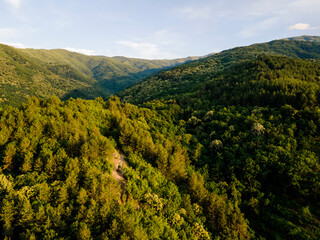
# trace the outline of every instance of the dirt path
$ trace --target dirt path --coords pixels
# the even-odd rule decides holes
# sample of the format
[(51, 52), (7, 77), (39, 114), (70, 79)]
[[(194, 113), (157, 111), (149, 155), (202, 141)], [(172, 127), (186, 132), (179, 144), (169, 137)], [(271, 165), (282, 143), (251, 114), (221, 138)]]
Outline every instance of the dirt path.
[(127, 167), (128, 167), (128, 165), (124, 159), (124, 155), (118, 151), (116, 150), (114, 153), (111, 161), (114, 165), (113, 171), (112, 172), (112, 176), (120, 183), (122, 191), (123, 190), (124, 190), (126, 186), (126, 181), (124, 177), (124, 173), (123, 169)]

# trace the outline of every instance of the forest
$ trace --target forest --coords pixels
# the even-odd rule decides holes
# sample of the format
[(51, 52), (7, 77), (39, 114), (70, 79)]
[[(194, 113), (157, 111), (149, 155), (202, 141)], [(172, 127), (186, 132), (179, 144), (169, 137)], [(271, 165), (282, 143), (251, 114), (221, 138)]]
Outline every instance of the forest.
[[(320, 87), (320, 43), (308, 41), (281, 40), (228, 50), (205, 58), (168, 69), (148, 77), (114, 96), (89, 100), (71, 98), (64, 101), (55, 96), (46, 99), (33, 97), (19, 106), (5, 106), (0, 109), (0, 230), (4, 239), (223, 239), (306, 239), (315, 240), (320, 238), (320, 137)], [(124, 157), (125, 165), (115, 165), (118, 156)], [(123, 176), (122, 180), (116, 179), (114, 173)]]
[(18, 106), (29, 98), (33, 96), (45, 98), (55, 95), (64, 100), (71, 98), (93, 99), (97, 97), (102, 97), (106, 98), (115, 93), (141, 80), (145, 77), (164, 69), (184, 63), (193, 60), (199, 59), (199, 57), (192, 57), (168, 60), (153, 60), (118, 57), (90, 56), (61, 49), (46, 50), (44, 49), (20, 49), (2, 44), (0, 44), (0, 106), (10, 105)]

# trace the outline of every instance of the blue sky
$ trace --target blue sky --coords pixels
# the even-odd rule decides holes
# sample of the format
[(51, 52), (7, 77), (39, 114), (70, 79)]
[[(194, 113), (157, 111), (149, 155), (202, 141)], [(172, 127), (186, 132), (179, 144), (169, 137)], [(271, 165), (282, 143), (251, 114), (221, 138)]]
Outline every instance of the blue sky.
[(288, 37), (304, 35), (320, 35), (320, 0), (193, 0), (86, 0), (0, 0), (0, 42), (17, 47), (40, 48), (50, 49), (57, 48), (62, 48), (93, 55), (124, 56), (153, 59), (174, 58), (190, 56), (198, 56), (231, 48)]

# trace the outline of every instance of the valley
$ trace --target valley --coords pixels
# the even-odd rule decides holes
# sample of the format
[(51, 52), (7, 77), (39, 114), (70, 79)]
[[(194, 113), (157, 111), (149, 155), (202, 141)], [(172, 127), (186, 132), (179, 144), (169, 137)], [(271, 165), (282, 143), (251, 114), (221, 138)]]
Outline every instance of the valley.
[(50, 50), (34, 49), (18, 49), (2, 44), (0, 47), (0, 67), (1, 71), (0, 78), (0, 105), (17, 105), (27, 101), (28, 98), (33, 96), (45, 98), (55, 95), (64, 100), (71, 98), (93, 99), (97, 97), (107, 97), (114, 93), (123, 89), (162, 69), (181, 64), (188, 61), (199, 59), (199, 57), (190, 57), (182, 59), (166, 60), (149, 60), (120, 57), (89, 56), (61, 49)]
[(117, 57), (88, 56), (63, 50), (17, 49), (0, 44), (0, 92), (1, 96), (0, 125), (0, 232), (5, 239), (219, 239), (320, 239), (320, 136), (320, 36), (301, 36), (235, 48), (206, 56), (173, 60), (147, 60)]

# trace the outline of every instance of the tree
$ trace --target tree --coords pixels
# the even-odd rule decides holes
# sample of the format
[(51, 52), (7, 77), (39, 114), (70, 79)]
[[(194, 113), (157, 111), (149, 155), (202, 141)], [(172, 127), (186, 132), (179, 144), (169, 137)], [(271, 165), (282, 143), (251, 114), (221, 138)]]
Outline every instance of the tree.
[(2, 202), (0, 214), (0, 218), (3, 223), (4, 235), (9, 238), (12, 236), (14, 227), (13, 224), (13, 220), (14, 222), (16, 212), (15, 211), (15, 205), (14, 201), (9, 199), (5, 198)]

